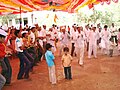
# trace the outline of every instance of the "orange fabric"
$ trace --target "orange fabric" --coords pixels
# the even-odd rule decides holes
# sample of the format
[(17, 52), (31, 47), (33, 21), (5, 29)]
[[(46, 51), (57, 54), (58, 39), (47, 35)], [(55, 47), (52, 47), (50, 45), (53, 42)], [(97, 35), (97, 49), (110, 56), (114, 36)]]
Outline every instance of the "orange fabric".
[[(20, 6), (23, 13), (24, 12), (28, 12), (35, 11), (48, 10), (53, 9), (65, 11), (71, 12), (75, 12), (76, 10), (76, 12), (81, 8), (87, 5), (98, 2), (100, 3), (101, 2), (105, 2), (107, 1), (107, 4), (111, 4), (110, 3), (109, 1), (116, 3), (118, 3), (118, 0), (56, 0), (55, 1), (53, 5), (51, 6), (49, 5), (49, 1), (52, 1), (50, 0), (46, 1), (48, 2), (45, 2), (42, 0), (0, 0), (0, 8), (1, 6), (0, 10), (0, 14), (2, 14), (2, 15), (6, 12), (8, 12), (12, 14), (15, 14), (12, 12), (16, 12), (19, 13), (20, 11)], [(55, 4), (56, 2), (58, 5)]]
[(56, 21), (58, 18), (56, 14), (55, 13), (54, 20), (55, 24), (56, 22)]
[(4, 43), (0, 43), (0, 58), (1, 58), (5, 57), (6, 53), (5, 50), (6, 52), (6, 47)]

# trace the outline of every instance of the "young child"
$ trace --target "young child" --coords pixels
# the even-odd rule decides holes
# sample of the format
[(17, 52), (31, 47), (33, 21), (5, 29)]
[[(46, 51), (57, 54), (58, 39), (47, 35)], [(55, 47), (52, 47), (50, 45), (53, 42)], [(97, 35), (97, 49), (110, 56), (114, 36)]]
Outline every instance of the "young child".
[(109, 49), (109, 56), (112, 57), (113, 55), (113, 51), (116, 45), (114, 41), (115, 40), (111, 38), (110, 41), (110, 42), (109, 46), (110, 44)]
[[(0, 29), (0, 64), (3, 65), (2, 63), (3, 63), (4, 58), (6, 54), (5, 50), (6, 48), (4, 44), (5, 38), (7, 35), (8, 34), (4, 31)], [(5, 83), (6, 83), (6, 79), (4, 78), (2, 74), (0, 74), (0, 90), (1, 90)]]
[(70, 79), (68, 80), (72, 79), (71, 71), (71, 67), (72, 57), (69, 53), (69, 48), (68, 47), (64, 47), (64, 51), (63, 49), (64, 53), (64, 55), (62, 57), (62, 64), (64, 68), (65, 79)]
[(53, 51), (51, 51), (53, 46), (51, 44), (47, 43), (46, 46), (46, 50), (47, 50), (45, 54), (46, 61), (48, 66), (49, 73), (49, 77), (50, 81), (52, 84), (56, 84), (56, 78), (55, 69), (55, 65), (54, 60), (55, 58), (52, 52)]

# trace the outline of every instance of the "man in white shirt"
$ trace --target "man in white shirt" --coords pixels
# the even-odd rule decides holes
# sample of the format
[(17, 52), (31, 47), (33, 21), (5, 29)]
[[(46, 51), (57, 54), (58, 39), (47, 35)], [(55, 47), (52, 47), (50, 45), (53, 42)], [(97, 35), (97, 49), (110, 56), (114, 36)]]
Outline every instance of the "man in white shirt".
[(71, 56), (73, 56), (75, 48), (75, 44), (77, 40), (77, 36), (78, 34), (77, 30), (77, 26), (73, 26), (70, 34), (71, 36), (72, 49), (71, 50)]
[(59, 55), (61, 56), (61, 55), (63, 48), (67, 46), (68, 48), (69, 40), (70, 34), (69, 36), (68, 31), (67, 33), (64, 26), (63, 28), (62, 26), (61, 31), (62, 29), (61, 34), (59, 38), (60, 42), (60, 51)]
[(108, 54), (109, 48), (109, 40), (111, 37), (111, 35), (108, 29), (108, 27), (109, 26), (105, 25), (103, 30), (102, 31), (100, 37), (101, 35), (101, 49), (102, 53), (105, 52), (103, 53)]
[(38, 37), (37, 37), (39, 40), (40, 45), (43, 47), (43, 38), (44, 40), (43, 35), (42, 28), (40, 26), (37, 32)]
[(55, 36), (53, 30), (53, 28), (50, 28), (47, 34), (47, 43), (49, 43), (53, 46), (52, 49), (53, 54), (56, 50), (55, 43)]
[(44, 50), (47, 42), (46, 37), (46, 25), (43, 25), (42, 34), (43, 32), (43, 44)]
[(78, 61), (79, 65), (83, 66), (81, 65), (83, 65), (84, 51), (84, 45), (85, 47), (84, 43), (86, 42), (84, 42), (86, 38), (85, 39), (85, 35), (83, 31), (83, 27), (77, 27), (78, 33), (77, 40), (75, 44), (75, 50), (77, 53)]
[(57, 25), (54, 25), (53, 23), (52, 28), (54, 33), (55, 39), (55, 45), (57, 49), (57, 47), (58, 36), (58, 32)]
[(35, 31), (35, 27), (32, 27), (31, 30), (30, 37), (32, 41), (32, 43), (35, 43), (35, 37), (34, 33)]
[(89, 23), (87, 26), (86, 24), (84, 31), (86, 39), (86, 40), (87, 52), (89, 48), (89, 39), (88, 41), (89, 37), (88, 38), (90, 30), (89, 27)]
[(100, 36), (102, 28), (100, 25), (100, 24), (101, 23), (97, 24), (97, 27), (96, 32), (98, 33), (98, 37), (97, 44), (100, 49), (101, 37)]
[(96, 27), (92, 27), (92, 28), (89, 34), (89, 47), (88, 54), (88, 58), (91, 58), (92, 50), (93, 52), (93, 54), (95, 58), (97, 58), (97, 54), (96, 56), (97, 52), (97, 42), (98, 38), (97, 33), (96, 31), (95, 33)]
[(30, 36), (29, 34), (30, 40), (31, 44), (30, 42), (31, 45), (29, 49), (29, 53), (30, 51), (32, 55), (35, 60), (34, 61), (35, 66), (37, 66), (37, 62), (38, 62), (37, 58), (36, 49), (36, 41), (35, 32), (36, 28), (33, 26), (31, 29)]
[(20, 67), (19, 72), (17, 78), (18, 80), (23, 79), (23, 75), (25, 79), (28, 79), (29, 77), (29, 72), (31, 67), (31, 63), (28, 59), (23, 52), (24, 46), (22, 41), (21, 34), (20, 30), (16, 30), (15, 33), (16, 37), (15, 44), (15, 50), (17, 51), (17, 55), (20, 61)]
[(112, 23), (112, 25), (110, 29), (111, 35), (112, 40), (113, 39), (116, 44), (117, 44), (117, 30), (114, 25), (114, 23)]

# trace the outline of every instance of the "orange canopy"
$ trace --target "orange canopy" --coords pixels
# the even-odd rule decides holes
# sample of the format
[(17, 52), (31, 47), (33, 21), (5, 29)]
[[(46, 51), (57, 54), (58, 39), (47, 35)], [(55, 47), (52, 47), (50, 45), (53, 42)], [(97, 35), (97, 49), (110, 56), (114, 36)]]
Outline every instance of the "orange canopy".
[[(80, 8), (85, 6), (88, 5), (93, 4), (97, 4), (101, 2), (107, 2), (105, 1), (109, 2), (109, 0), (0, 0), (0, 14), (9, 13), (11, 13), (16, 14), (20, 12), (20, 8), (21, 8), (21, 12), (26, 12), (37, 11), (46, 10), (50, 10), (54, 9), (57, 10), (66, 11), (72, 13), (79, 10)], [(114, 2), (118, 2), (118, 0), (113, 0)]]

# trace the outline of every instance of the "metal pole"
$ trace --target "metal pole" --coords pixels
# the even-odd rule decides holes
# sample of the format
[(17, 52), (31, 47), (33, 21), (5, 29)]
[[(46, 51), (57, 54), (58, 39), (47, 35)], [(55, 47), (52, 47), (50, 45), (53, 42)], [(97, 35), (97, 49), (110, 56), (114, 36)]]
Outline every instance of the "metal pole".
[(20, 9), (20, 22), (19, 20), (20, 24), (20, 31), (22, 31), (22, 21), (21, 10), (21, 6)]

